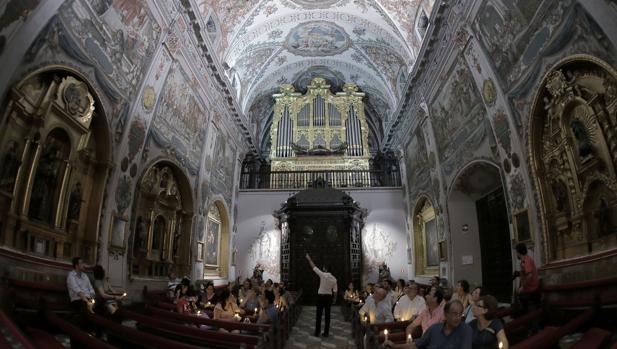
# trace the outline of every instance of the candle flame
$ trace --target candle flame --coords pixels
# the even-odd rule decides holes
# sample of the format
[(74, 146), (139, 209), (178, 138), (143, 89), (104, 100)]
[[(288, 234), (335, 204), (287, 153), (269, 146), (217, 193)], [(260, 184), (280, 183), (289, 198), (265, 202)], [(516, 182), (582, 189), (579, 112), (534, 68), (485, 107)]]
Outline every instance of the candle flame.
[(386, 335), (387, 337), (388, 331), (387, 329), (386, 329), (384, 329), (384, 335)]
[(500, 341), (499, 344), (498, 348), (499, 346), (499, 349), (503, 348), (503, 342)]

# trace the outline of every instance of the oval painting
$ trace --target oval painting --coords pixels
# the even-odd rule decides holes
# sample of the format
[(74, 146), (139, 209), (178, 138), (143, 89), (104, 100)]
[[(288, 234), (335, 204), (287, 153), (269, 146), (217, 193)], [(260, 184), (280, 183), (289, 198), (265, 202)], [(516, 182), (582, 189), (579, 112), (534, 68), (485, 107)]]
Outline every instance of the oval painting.
[(328, 56), (338, 54), (347, 50), (350, 46), (350, 39), (346, 32), (340, 27), (332, 23), (324, 21), (311, 21), (299, 25), (291, 30), (286, 40), (285, 47), (292, 53), (302, 56)]

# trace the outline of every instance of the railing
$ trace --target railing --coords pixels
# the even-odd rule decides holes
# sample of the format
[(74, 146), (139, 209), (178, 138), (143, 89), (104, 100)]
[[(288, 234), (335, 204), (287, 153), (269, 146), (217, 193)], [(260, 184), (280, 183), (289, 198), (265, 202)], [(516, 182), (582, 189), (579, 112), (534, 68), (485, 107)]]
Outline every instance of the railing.
[(313, 171), (284, 171), (262, 172), (241, 172), (240, 189), (302, 189), (312, 187), (316, 181), (324, 181), (330, 186), (337, 188), (356, 187), (397, 187), (401, 186), (400, 174), (398, 169), (393, 171), (353, 170), (335, 170)]

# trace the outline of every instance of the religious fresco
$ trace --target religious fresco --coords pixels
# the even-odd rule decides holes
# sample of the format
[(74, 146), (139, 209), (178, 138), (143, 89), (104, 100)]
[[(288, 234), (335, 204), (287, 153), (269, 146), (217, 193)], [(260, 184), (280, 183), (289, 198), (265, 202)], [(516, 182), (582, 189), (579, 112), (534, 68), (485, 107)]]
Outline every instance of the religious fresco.
[(350, 38), (343, 28), (333, 23), (324, 21), (305, 22), (291, 30), (284, 45), (292, 53), (302, 56), (329, 56), (341, 53), (350, 48)]
[(268, 224), (264, 221), (261, 221), (257, 237), (250, 246), (244, 263), (245, 269), (240, 271), (240, 276), (245, 277), (250, 277), (254, 268), (257, 264), (261, 265), (268, 277), (276, 280), (280, 280), (280, 246), (281, 242), (280, 235), (280, 231), (275, 229), (273, 224)]
[(416, 197), (417, 193), (421, 190), (428, 187), (430, 183), (430, 175), (428, 167), (428, 159), (426, 146), (424, 136), (421, 130), (417, 129), (406, 148), (405, 151), (406, 158), (405, 158), (408, 192), (408, 197), (412, 198)]
[(236, 157), (236, 149), (230, 136), (225, 131), (219, 130), (217, 126), (213, 125), (208, 133), (208, 138), (206, 142), (206, 153), (205, 168), (206, 172), (209, 176), (209, 189), (211, 193), (222, 195), (226, 200), (228, 207), (231, 207), (231, 201), (233, 193), (234, 182), (233, 182)]
[(398, 84), (397, 79), (399, 71), (408, 69), (407, 68), (402, 57), (392, 50), (386, 45), (380, 44), (364, 44), (363, 47), (364, 51), (370, 58), (372, 62), (387, 78), (388, 83), (392, 86), (396, 86)]
[(136, 92), (137, 86), (142, 80), (148, 66), (144, 60), (152, 57), (157, 44), (160, 33), (160, 28), (151, 13), (145, 0), (130, 1), (124, 0), (105, 1), (101, 0), (93, 2), (82, 0), (75, 0), (64, 4), (59, 12), (60, 17), (66, 28), (77, 41), (88, 57), (93, 60), (102, 73), (109, 78), (109, 83), (114, 85), (126, 95), (131, 96)]
[(235, 68), (240, 75), (243, 76), (243, 81), (244, 81), (242, 88), (246, 88), (245, 85), (252, 81), (258, 73), (260, 68), (268, 59), (272, 54), (274, 52), (274, 48), (270, 47), (265, 47), (252, 51), (250, 55), (242, 57), (239, 61), (236, 62)]
[(176, 65), (171, 68), (155, 111), (152, 125), (150, 129), (153, 140), (162, 147), (170, 150), (180, 163), (184, 163), (192, 174), (197, 174), (201, 155), (201, 151), (205, 138), (205, 130), (203, 126), (206, 119), (206, 115), (192, 88), (192, 84), (188, 82), (180, 66)]
[(382, 227), (378, 227), (378, 223), (372, 223), (362, 229), (362, 246), (363, 272), (365, 277), (375, 272), (384, 262), (388, 262), (393, 257), (398, 246), (398, 243), (394, 237), (389, 233), (385, 231)]
[(454, 154), (476, 129), (485, 118), (486, 112), (483, 103), (468, 67), (464, 62), (457, 62), (453, 67), (446, 82), (430, 106), (438, 152), (441, 160), (444, 161)]

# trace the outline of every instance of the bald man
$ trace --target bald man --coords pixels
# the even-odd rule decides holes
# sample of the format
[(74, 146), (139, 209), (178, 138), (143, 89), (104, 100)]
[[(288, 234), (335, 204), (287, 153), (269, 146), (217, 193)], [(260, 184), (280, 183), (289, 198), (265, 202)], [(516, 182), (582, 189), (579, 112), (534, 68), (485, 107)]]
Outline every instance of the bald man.
[(361, 320), (368, 319), (371, 324), (377, 324), (381, 323), (394, 322), (394, 318), (391, 309), (390, 303), (385, 300), (387, 291), (380, 287), (376, 287), (372, 297), (367, 298), (365, 303), (359, 311)]

